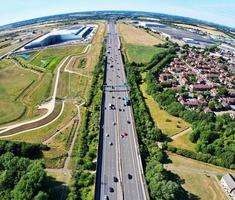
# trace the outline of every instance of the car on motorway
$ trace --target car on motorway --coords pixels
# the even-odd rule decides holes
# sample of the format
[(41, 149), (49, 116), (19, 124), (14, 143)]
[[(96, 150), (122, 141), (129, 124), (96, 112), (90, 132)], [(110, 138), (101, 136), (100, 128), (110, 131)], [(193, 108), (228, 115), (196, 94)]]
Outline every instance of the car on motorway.
[(109, 134), (107, 132), (106, 137), (109, 137)]
[(111, 187), (109, 187), (109, 192), (114, 192), (114, 189)]
[(114, 127), (116, 124), (116, 122), (113, 122)]
[(127, 136), (129, 135), (125, 132), (124, 135)]
[(128, 179), (132, 179), (132, 175), (130, 174), (128, 174)]
[(109, 197), (106, 195), (104, 195), (104, 200), (109, 200)]
[(115, 175), (113, 178), (114, 182), (118, 182), (118, 179)]
[(131, 124), (130, 120), (127, 120), (127, 123), (130, 124)]
[(111, 142), (109, 142), (109, 145), (112, 146), (114, 144)]

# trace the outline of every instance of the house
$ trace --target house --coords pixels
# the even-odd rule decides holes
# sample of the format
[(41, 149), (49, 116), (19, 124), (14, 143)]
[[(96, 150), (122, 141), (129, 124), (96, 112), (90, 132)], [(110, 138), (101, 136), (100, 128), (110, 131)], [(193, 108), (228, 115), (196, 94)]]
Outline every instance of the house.
[(159, 80), (161, 82), (166, 82), (173, 78), (173, 76), (169, 73), (162, 73), (161, 75), (160, 73)]
[(191, 85), (190, 88), (191, 92), (196, 91), (198, 92), (203, 91), (207, 91), (212, 89), (213, 87), (213, 85), (201, 84), (194, 84), (196, 85)]
[(235, 200), (235, 182), (234, 177), (230, 174), (226, 174), (221, 178), (221, 182), (220, 180), (222, 186), (225, 191), (232, 199), (233, 200)]
[(200, 106), (206, 106), (207, 104), (208, 103), (202, 100), (200, 100), (193, 98), (194, 99), (189, 99), (186, 101), (182, 101), (181, 99), (180, 103), (188, 108), (194, 108)]
[(233, 105), (235, 105), (235, 98), (231, 97), (226, 97), (228, 98), (223, 98), (222, 101), (222, 105), (226, 108), (228, 108), (232, 106)]

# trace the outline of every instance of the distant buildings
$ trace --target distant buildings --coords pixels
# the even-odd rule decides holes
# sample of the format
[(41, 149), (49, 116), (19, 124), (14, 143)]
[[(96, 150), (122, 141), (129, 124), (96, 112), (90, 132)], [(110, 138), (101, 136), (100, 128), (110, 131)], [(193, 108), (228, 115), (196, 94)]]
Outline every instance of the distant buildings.
[(221, 182), (220, 180), (222, 186), (224, 190), (232, 200), (235, 200), (235, 182), (234, 177), (230, 174), (226, 174), (222, 177)]
[(76, 26), (68, 27), (65, 29), (55, 30), (31, 42), (23, 47), (26, 49), (31, 49), (35, 48), (44, 47), (52, 45), (54, 45), (70, 41), (74, 41), (76, 40), (80, 41), (84, 41), (91, 38), (92, 32), (94, 31), (95, 27), (94, 25), (79, 25), (81, 26)]
[[(157, 75), (156, 80), (163, 88), (164, 90), (169, 89), (177, 91), (178, 100), (185, 108), (189, 109), (193, 109), (202, 110), (205, 112), (209, 112), (214, 111), (218, 113), (224, 111), (232, 112), (235, 111), (235, 74), (229, 72), (229, 68), (233, 67), (235, 65), (231, 62), (227, 62), (235, 56), (230, 53), (223, 51), (223, 54), (219, 48), (214, 54), (213, 54), (201, 50), (188, 47), (182, 47), (181, 50), (175, 58), (166, 66), (162, 72)], [(213, 56), (219, 54), (222, 56)], [(225, 60), (223, 56), (227, 56)]]
[(196, 46), (203, 47), (214, 44), (214, 40), (209, 36), (203, 36), (196, 33), (185, 30), (180, 29), (171, 27), (164, 24), (159, 23), (155, 22), (135, 21), (131, 21), (132, 24), (138, 27), (141, 27), (150, 29), (151, 31), (160, 33), (161, 37), (166, 38), (167, 38), (173, 41), (178, 42), (192, 46)]

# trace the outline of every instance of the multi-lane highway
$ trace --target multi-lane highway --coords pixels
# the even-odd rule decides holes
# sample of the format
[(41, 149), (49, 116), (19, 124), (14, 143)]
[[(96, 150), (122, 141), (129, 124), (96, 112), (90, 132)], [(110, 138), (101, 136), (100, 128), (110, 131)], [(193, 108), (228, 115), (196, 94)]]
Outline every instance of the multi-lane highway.
[(103, 99), (100, 136), (99, 155), (97, 171), (96, 190), (95, 199), (130, 200), (143, 200), (148, 199), (148, 193), (145, 186), (142, 165), (138, 148), (138, 143), (135, 128), (131, 105), (126, 105), (128, 99), (129, 101), (129, 90), (126, 79), (124, 67), (120, 50), (120, 42), (114, 21), (109, 21), (108, 26), (107, 49), (106, 47), (107, 65), (104, 79), (103, 94)]

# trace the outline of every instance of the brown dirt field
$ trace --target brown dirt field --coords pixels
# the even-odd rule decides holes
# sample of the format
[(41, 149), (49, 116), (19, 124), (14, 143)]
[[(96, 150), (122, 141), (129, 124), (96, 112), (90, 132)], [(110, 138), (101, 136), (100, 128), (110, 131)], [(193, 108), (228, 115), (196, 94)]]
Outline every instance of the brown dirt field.
[(97, 32), (94, 37), (92, 43), (92, 45), (89, 51), (87, 57), (86, 55), (87, 59), (86, 68), (85, 66), (84, 71), (89, 72), (89, 73), (92, 72), (96, 64), (97, 64), (100, 53), (102, 46), (103, 39), (106, 32), (106, 23), (102, 22), (98, 22), (98, 27), (99, 25)]
[(139, 28), (134, 27), (134, 26), (123, 23), (118, 23), (118, 30), (123, 40), (123, 42), (132, 44), (141, 45), (155, 45), (161, 43), (163, 43), (163, 39), (162, 41), (156, 34), (156, 36), (154, 36), (148, 33), (144, 30)]
[(172, 162), (172, 163), (176, 168), (180, 168), (185, 167), (193, 169), (198, 169), (202, 171), (204, 171), (203, 170), (212, 172), (215, 174), (221, 174), (230, 173), (235, 174), (235, 170), (225, 169), (227, 168), (220, 167), (210, 164), (199, 161), (192, 159), (181, 156), (170, 152), (167, 152), (167, 153), (169, 157)]
[(216, 35), (217, 36), (221, 35), (223, 36), (227, 36), (226, 34), (220, 31), (219, 31), (212, 27), (202, 26), (196, 26), (184, 24), (174, 24), (181, 27), (189, 28), (193, 29), (198, 30), (209, 33), (210, 34)]
[(181, 179), (184, 179), (185, 183), (182, 185), (184, 189), (197, 196), (202, 200), (227, 200), (227, 199), (224, 193), (217, 182), (215, 176), (207, 176), (203, 174), (194, 174), (190, 172), (178, 172), (174, 172), (179, 175)]

